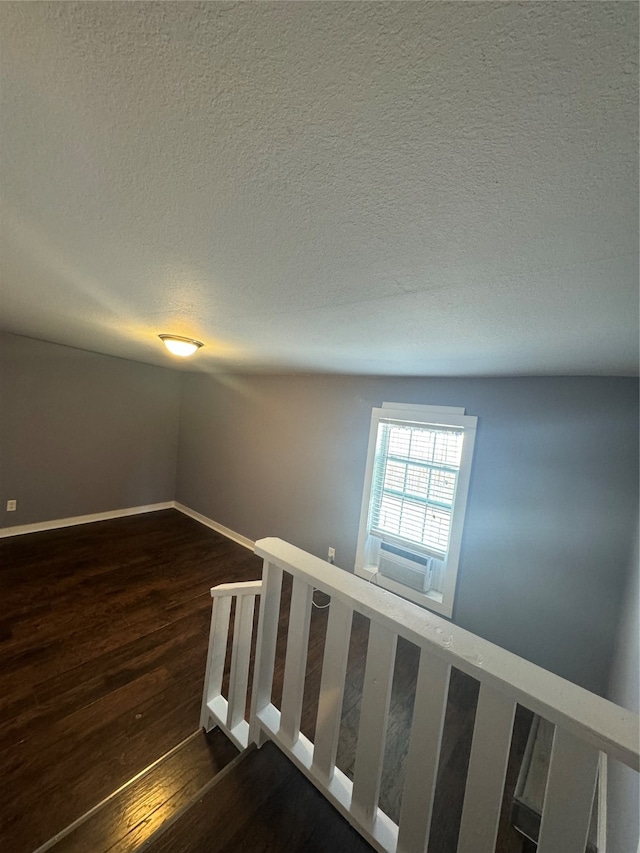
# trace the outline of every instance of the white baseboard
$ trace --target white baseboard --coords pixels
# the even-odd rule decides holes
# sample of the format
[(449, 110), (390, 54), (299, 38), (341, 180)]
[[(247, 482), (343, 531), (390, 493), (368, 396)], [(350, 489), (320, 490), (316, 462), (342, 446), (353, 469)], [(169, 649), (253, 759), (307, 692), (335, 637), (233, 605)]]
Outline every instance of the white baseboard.
[(240, 534), (222, 525), (186, 506), (178, 502), (174, 501), (172, 505), (176, 509), (191, 518), (250, 550), (254, 551), (255, 542)]
[(157, 511), (176, 507), (174, 500), (150, 505), (132, 507), (116, 510), (74, 517), (70, 517), (29, 524), (0, 528), (0, 538), (8, 537), (84, 524)]
[(26, 534), (46, 531), (78, 525), (169, 509), (175, 509), (253, 552), (255, 543), (246, 537), (176, 501), (168, 501), (149, 505), (132, 507), (116, 510), (73, 517), (64, 518), (29, 524), (0, 528), (0, 538), (4, 538)]

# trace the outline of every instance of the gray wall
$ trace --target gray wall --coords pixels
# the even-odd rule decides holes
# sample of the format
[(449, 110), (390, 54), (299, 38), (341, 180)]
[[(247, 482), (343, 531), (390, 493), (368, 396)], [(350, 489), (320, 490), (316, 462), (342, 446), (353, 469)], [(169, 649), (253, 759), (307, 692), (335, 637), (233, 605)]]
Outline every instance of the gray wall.
[[(175, 499), (248, 537), (279, 536), (323, 557), (330, 545), (336, 547), (338, 565), (353, 568), (371, 407), (386, 401), (464, 406), (480, 418), (454, 614), (456, 623), (593, 690), (605, 692), (614, 650), (638, 509), (638, 381), (620, 378), (426, 379), (315, 376), (211, 376), (178, 372), (0, 333), (0, 526), (37, 522)], [(4, 510), (8, 498), (18, 499), (18, 512), (9, 514)], [(182, 393), (179, 445), (178, 424), (181, 379)]]
[(480, 418), (454, 613), (456, 623), (590, 689), (605, 692), (638, 508), (638, 381), (622, 378), (424, 379), (311, 376), (212, 376), (193, 374), (184, 376), (176, 499), (253, 540), (268, 535), (281, 537), (324, 558), (329, 545), (336, 546), (338, 565), (353, 568), (371, 408), (385, 401), (461, 406)]
[[(174, 497), (180, 393), (180, 375), (173, 371), (8, 334), (0, 334), (0, 527), (5, 527), (144, 505), (170, 500)], [(6, 513), (6, 500), (18, 499), (18, 511)]]
[[(609, 690), (609, 698), (616, 703), (636, 712), (640, 712), (640, 594), (639, 585), (640, 567), (637, 538), (631, 564), (631, 570), (620, 619)], [(607, 822), (608, 826), (607, 853), (635, 853), (639, 846), (640, 824), (640, 789), (638, 773), (612, 760), (609, 769), (608, 802)]]

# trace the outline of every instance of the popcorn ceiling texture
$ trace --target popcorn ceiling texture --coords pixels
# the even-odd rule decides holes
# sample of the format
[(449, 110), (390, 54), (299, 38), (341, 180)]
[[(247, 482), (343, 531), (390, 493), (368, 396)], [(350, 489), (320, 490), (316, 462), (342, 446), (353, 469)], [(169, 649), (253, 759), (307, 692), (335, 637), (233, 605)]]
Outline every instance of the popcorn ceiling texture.
[(173, 364), (155, 336), (167, 331), (198, 338), (207, 344), (190, 369), (313, 370), (377, 374), (453, 375), (638, 372), (637, 3), (535, 2), (531, 3), (322, 3), (2, 3), (0, 7), (2, 92), (2, 329), (16, 333), (158, 364)]

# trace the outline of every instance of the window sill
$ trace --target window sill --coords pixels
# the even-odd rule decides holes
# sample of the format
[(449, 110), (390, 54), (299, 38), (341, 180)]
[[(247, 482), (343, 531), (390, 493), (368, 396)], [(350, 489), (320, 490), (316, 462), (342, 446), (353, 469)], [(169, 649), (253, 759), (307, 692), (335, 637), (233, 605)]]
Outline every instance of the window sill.
[(431, 591), (424, 593), (413, 589), (384, 576), (373, 567), (355, 567), (355, 574), (359, 577), (423, 607), (451, 619), (452, 607), (444, 602), (442, 593)]

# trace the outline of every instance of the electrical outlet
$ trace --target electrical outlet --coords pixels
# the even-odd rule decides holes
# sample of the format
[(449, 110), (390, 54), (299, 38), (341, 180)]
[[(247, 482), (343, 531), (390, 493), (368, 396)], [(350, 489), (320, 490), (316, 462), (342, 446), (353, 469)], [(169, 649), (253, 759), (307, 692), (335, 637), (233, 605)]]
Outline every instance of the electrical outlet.
[(8, 512), (15, 511), (16, 511), (17, 507), (17, 500), (13, 499), (7, 501), (6, 509)]
[(328, 551), (328, 558), (327, 558), (329, 563), (334, 564), (335, 562), (335, 548), (329, 546)]

